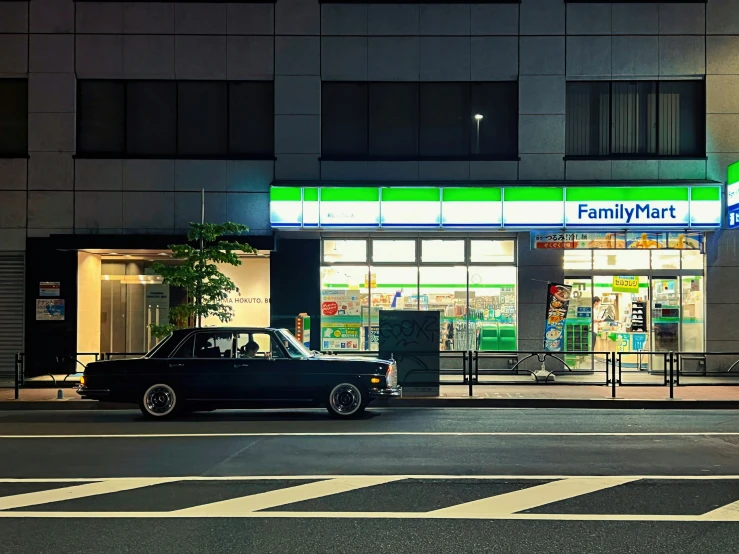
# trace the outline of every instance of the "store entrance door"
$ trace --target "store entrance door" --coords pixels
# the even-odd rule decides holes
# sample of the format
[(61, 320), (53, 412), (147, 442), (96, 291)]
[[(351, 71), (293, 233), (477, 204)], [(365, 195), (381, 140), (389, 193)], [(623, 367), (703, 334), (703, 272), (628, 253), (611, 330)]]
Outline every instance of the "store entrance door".
[(652, 278), (652, 338), (655, 352), (680, 351), (680, 329), (681, 307), (679, 281), (677, 277)]

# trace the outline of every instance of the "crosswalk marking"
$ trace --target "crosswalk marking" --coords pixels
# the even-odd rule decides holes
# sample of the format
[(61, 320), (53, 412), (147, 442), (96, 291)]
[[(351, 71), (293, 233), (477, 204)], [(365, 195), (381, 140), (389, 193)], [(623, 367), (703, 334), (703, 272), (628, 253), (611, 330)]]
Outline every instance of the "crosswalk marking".
[(174, 512), (183, 515), (205, 515), (212, 516), (213, 514), (236, 515), (248, 512), (254, 512), (274, 507), (327, 496), (400, 480), (399, 477), (385, 476), (366, 479), (344, 478), (326, 480), (267, 492), (188, 508)]
[(162, 519), (207, 517), (212, 518), (260, 518), (265, 519), (278, 518), (323, 519), (453, 519), (476, 520), (534, 520), (557, 521), (622, 521), (626, 522), (643, 521), (666, 522), (739, 522), (739, 514), (734, 515), (726, 514), (708, 520), (700, 515), (623, 514), (533, 514), (529, 513), (501, 514), (441, 514), (434, 512), (265, 512), (246, 512), (229, 514), (215, 513), (207, 513), (201, 514), (176, 512), (106, 512), (102, 514), (95, 512), (16, 512), (0, 511), (0, 518), (96, 519), (102, 517), (108, 519)]
[(55, 502), (135, 489), (172, 481), (177, 478), (146, 478), (124, 481), (103, 481), (68, 487), (0, 497), (0, 510), (7, 510)]
[[(426, 496), (419, 496), (414, 512), (388, 512), (360, 511), (364, 505), (362, 493), (353, 499), (356, 511), (296, 511), (306, 508), (296, 503), (400, 481), (404, 483), (375, 493), (393, 495), (402, 494), (405, 482), (410, 487), (423, 483), (425, 479), (460, 481), (464, 479), (512, 481), (524, 479), (546, 481), (546, 476), (454, 476), (364, 475), (327, 477), (283, 476), (120, 478), (89, 480), (83, 483), (74, 479), (0, 479), (0, 484), (10, 483), (0, 494), (15, 490), (12, 483), (54, 483), (75, 481), (76, 485), (42, 491), (0, 497), (0, 518), (162, 518), (258, 518), (411, 519), (530, 520), (565, 521), (606, 521), (739, 522), (739, 476), (665, 476), (659, 478), (684, 483), (688, 480), (700, 489), (699, 481), (723, 480), (730, 489), (717, 496), (713, 505), (709, 499), (702, 503), (704, 513), (682, 514), (587, 513), (575, 514), (556, 513), (556, 502), (653, 478), (648, 476), (570, 476), (511, 492), (430, 511), (423, 511)], [(197, 483), (221, 483), (224, 488), (230, 488), (230, 481), (280, 481), (283, 488), (221, 501), (195, 505), (208, 499), (199, 495)], [(165, 484), (169, 485), (160, 493), (179, 498), (181, 503), (170, 504), (169, 511), (152, 512), (145, 493), (141, 493), (141, 502), (137, 502), (137, 496), (124, 495), (123, 499), (115, 493)], [(60, 501), (99, 496), (110, 497), (103, 502), (99, 500), (86, 506), (85, 501), (68, 504), (71, 511), (62, 511), (67, 505), (59, 506)], [(346, 499), (333, 503), (329, 497), (321, 510), (346, 506)], [(644, 488), (635, 487), (630, 494), (649, 494), (651, 484)], [(366, 508), (374, 511), (378, 497), (372, 494)], [(521, 513), (542, 506), (550, 513)], [(661, 503), (656, 501), (654, 511), (660, 512)], [(103, 505), (112, 511), (98, 512)], [(177, 511), (174, 507), (190, 506)], [(283, 507), (278, 510), (264, 511), (276, 507)], [(706, 512), (719, 504), (725, 505)], [(26, 508), (20, 512), (12, 508)], [(392, 500), (385, 505), (391, 508)], [(733, 498), (730, 491), (737, 491)]]
[(604, 478), (588, 479), (574, 478), (557, 481), (457, 505), (437, 510), (431, 513), (450, 515), (455, 514), (465, 515), (476, 514), (512, 514), (558, 501), (567, 499), (601, 490), (634, 481), (636, 479), (621, 477), (602, 477)]
[(731, 518), (734, 520), (739, 520), (739, 500), (706, 513), (701, 516), (701, 520), (717, 521), (721, 521), (725, 518)]

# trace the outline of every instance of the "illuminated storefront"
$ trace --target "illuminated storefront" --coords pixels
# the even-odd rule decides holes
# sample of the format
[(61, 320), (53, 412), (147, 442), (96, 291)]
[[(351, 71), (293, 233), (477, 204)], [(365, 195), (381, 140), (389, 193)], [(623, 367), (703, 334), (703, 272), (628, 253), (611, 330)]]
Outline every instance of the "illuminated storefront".
[[(522, 321), (521, 305), (533, 306), (531, 298), (541, 296), (545, 282), (564, 280), (576, 293), (567, 313), (566, 349), (574, 351), (602, 350), (632, 353), (653, 350), (702, 351), (705, 343), (705, 233), (721, 227), (723, 194), (719, 185), (682, 185), (676, 186), (386, 186), (274, 186), (271, 191), (271, 225), (286, 238), (295, 230), (320, 238), (320, 321), (321, 350), (375, 350), (379, 309), (439, 310), (442, 315), (441, 348), (453, 350), (510, 350), (535, 347), (538, 322)], [(648, 369), (653, 361), (625, 357), (626, 363)], [(588, 355), (574, 362), (580, 368), (595, 363)], [(519, 259), (523, 254), (529, 265), (522, 280)], [(535, 279), (536, 267), (540, 257), (543, 268)]]

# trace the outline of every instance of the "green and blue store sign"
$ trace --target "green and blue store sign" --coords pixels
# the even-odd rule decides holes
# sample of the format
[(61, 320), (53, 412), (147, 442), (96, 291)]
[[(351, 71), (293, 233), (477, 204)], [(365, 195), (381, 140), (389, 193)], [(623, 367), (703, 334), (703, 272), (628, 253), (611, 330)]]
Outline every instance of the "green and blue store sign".
[[(305, 187), (275, 186), (271, 188), (270, 209), (271, 227), (276, 228), (482, 228), (658, 229), (711, 229), (720, 227), (722, 210), (721, 186), (704, 186), (574, 187), (525, 187), (396, 187)], [(737, 210), (739, 214), (739, 183), (737, 183)]]
[(739, 161), (728, 166), (727, 175), (727, 194), (726, 199), (728, 215), (727, 225), (730, 229), (739, 227)]

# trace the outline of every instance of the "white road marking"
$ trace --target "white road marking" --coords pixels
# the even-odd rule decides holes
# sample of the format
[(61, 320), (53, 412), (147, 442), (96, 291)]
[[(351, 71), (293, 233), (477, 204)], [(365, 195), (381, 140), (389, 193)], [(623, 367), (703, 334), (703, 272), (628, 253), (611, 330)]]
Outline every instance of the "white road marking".
[(0, 510), (5, 510), (55, 502), (129, 490), (172, 481), (172, 479), (147, 478), (143, 479), (135, 479), (124, 481), (114, 481), (108, 480), (63, 488), (19, 494), (0, 498)]
[[(286, 481), (295, 480), (326, 480), (350, 478), (354, 480), (364, 479), (373, 480), (379, 477), (395, 480), (537, 480), (541, 481), (570, 479), (595, 480), (612, 477), (633, 480), (739, 480), (739, 475), (612, 475), (594, 475), (590, 476), (574, 475), (548, 475), (544, 474), (524, 475), (489, 475), (408, 474), (388, 475), (327, 475), (270, 475), (190, 476), (151, 478), (165, 482), (219, 481), (282, 480)], [(100, 481), (111, 482), (141, 481), (141, 477), (77, 477), (75, 478), (0, 478), (0, 483), (47, 483)]]
[(727, 518), (735, 518), (739, 521), (739, 500), (721, 507), (706, 513), (701, 516), (701, 520), (716, 521), (723, 521)]
[(635, 481), (635, 478), (615, 477), (602, 477), (586, 479), (578, 478), (565, 479), (502, 494), (448, 507), (434, 511), (434, 514), (448, 514), (471, 515), (496, 513), (497, 514), (511, 514), (559, 501), (590, 493)]
[(179, 510), (175, 513), (186, 515), (210, 516), (214, 514), (219, 514), (224, 516), (237, 515), (249, 512), (253, 512), (279, 506), (332, 495), (399, 480), (399, 477), (392, 477), (383, 476), (374, 478), (356, 479), (350, 477), (338, 478), (281, 489), (266, 492), (193, 507)]
[[(483, 514), (436, 514), (432, 512), (245, 512), (230, 514), (188, 514), (181, 512), (61, 512), (16, 512), (0, 511), (0, 518), (35, 518), (114, 519), (160, 519), (209, 517), (216, 518), (257, 518), (344, 519), (453, 519), (476, 520), (535, 520), (558, 521), (622, 521), (627, 522), (644, 521), (667, 522), (708, 522), (701, 515), (660, 515), (626, 514), (504, 514), (497, 513)], [(739, 522), (739, 515), (727, 514), (710, 519), (711, 522)]]
[(255, 432), (233, 433), (162, 433), (140, 434), (98, 434), (58, 435), (0, 435), (0, 440), (27, 439), (104, 439), (119, 438), (124, 439), (157, 438), (264, 437), (356, 437), (399, 436), (480, 437), (611, 437), (677, 437), (700, 436), (739, 436), (739, 432), (588, 432), (412, 432)]

